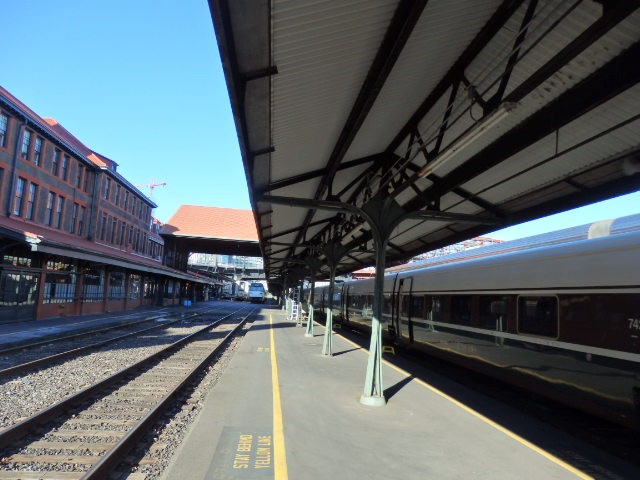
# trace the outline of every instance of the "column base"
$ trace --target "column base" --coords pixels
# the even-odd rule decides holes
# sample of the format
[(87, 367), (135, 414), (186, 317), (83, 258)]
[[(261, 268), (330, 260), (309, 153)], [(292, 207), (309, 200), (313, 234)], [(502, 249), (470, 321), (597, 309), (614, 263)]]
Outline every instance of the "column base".
[(304, 336), (307, 337), (314, 337), (314, 335), (310, 333), (305, 333)]
[(386, 405), (386, 399), (382, 396), (372, 396), (362, 395), (360, 399), (360, 403), (367, 406), (372, 406), (377, 407)]

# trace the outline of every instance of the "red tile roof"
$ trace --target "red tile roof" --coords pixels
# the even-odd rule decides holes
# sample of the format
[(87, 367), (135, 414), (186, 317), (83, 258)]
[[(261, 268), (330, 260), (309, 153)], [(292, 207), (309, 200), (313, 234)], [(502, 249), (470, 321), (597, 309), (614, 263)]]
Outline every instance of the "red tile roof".
[(0, 93), (33, 118), (37, 122), (39, 122), (44, 129), (48, 129), (51, 134), (56, 137), (100, 167), (105, 167), (109, 165), (109, 162), (115, 162), (93, 151), (72, 134), (56, 120), (52, 118), (45, 118), (41, 117), (26, 105), (0, 85)]
[(181, 205), (177, 211), (162, 228), (162, 233), (184, 236), (251, 241), (258, 241), (258, 236), (252, 210), (233, 209), (203, 206)]
[(22, 110), (31, 117), (35, 122), (40, 124), (43, 129), (48, 130), (51, 135), (59, 139), (82, 154), (85, 155), (92, 151), (81, 142), (54, 119), (41, 117), (26, 105), (0, 85), (0, 94), (7, 98), (11, 102), (15, 104), (18, 108)]
[(84, 144), (59, 123), (58, 121), (52, 118), (43, 118), (51, 128), (61, 139), (84, 155), (93, 163), (101, 167), (109, 167), (111, 163), (117, 164), (116, 162), (92, 150)]
[(21, 109), (38, 120), (42, 121), (42, 123), (45, 123), (43, 119), (37, 114), (18, 99), (4, 88), (0, 85), (0, 93), (14, 103)]
[(81, 153), (86, 156), (91, 153), (91, 149), (90, 149), (78, 139), (73, 135), (56, 120), (52, 118), (45, 118), (43, 119), (57, 135), (60, 138), (65, 142), (77, 150)]

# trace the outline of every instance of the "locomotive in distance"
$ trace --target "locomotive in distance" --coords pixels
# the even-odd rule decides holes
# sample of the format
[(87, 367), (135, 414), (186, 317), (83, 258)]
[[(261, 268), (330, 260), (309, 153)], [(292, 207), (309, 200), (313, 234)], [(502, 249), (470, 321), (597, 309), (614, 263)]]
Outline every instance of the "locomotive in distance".
[[(640, 273), (640, 231), (549, 246), (415, 269), (385, 275), (382, 323), (386, 341), (423, 351), (492, 376), (634, 429), (640, 429)], [(367, 330), (371, 325), (374, 279), (348, 281), (336, 286), (332, 305), (335, 320), (353, 328)], [(322, 286), (314, 290), (314, 307), (323, 311), (329, 307), (329, 286)]]

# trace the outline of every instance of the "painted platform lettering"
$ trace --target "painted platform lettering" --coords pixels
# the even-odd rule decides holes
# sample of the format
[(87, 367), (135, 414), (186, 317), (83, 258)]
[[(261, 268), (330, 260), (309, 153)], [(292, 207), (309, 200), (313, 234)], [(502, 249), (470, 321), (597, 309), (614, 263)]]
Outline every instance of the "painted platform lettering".
[(253, 432), (237, 428), (225, 427), (220, 439), (211, 465), (206, 478), (220, 480), (263, 478), (273, 478), (273, 439), (271, 433)]

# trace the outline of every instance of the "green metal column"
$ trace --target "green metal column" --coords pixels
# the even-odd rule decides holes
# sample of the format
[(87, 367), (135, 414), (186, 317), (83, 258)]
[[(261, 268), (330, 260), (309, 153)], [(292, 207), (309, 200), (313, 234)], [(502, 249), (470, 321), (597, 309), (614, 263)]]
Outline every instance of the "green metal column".
[(376, 273), (374, 287), (372, 327), (368, 361), (365, 380), (364, 391), (360, 401), (363, 404), (371, 406), (382, 406), (386, 404), (383, 390), (382, 367), (382, 359), (381, 355), (382, 349), (382, 312), (386, 245), (388, 241), (377, 234), (374, 237), (374, 241), (376, 253)]
[(335, 278), (335, 265), (331, 264), (330, 273), (329, 298), (326, 314), (325, 330), (323, 344), (322, 354), (326, 356), (332, 356), (332, 328), (333, 324), (332, 320), (333, 314), (333, 301)]
[(384, 277), (387, 244), (393, 230), (407, 214), (400, 205), (392, 198), (381, 193), (373, 197), (367, 204), (363, 206), (363, 210), (368, 216), (367, 220), (370, 225), (376, 254), (376, 275), (374, 285), (373, 312), (370, 347), (363, 394), (360, 400), (362, 404), (373, 406), (382, 406), (386, 404), (384, 396), (382, 372), (382, 333)]
[(314, 324), (313, 326), (314, 320), (313, 321), (314, 313), (314, 309), (313, 305), (314, 301), (315, 276), (312, 272), (311, 279), (311, 283), (308, 304), (308, 320), (305, 333), (305, 337), (314, 337)]
[(333, 301), (335, 282), (335, 275), (336, 269), (340, 261), (347, 252), (346, 248), (338, 241), (331, 241), (324, 245), (323, 250), (325, 256), (330, 270), (329, 301), (329, 307), (327, 312), (326, 325), (324, 337), (322, 354), (328, 356), (332, 356), (332, 331)]
[(314, 309), (313, 305), (315, 300), (315, 280), (316, 274), (320, 269), (323, 263), (319, 260), (320, 248), (317, 244), (309, 248), (309, 255), (305, 260), (306, 266), (310, 274), (310, 278), (311, 282), (309, 295), (308, 298), (308, 320), (305, 333), (305, 337), (314, 337)]

